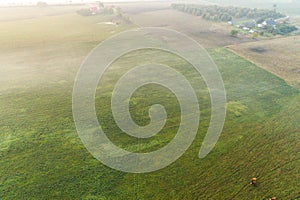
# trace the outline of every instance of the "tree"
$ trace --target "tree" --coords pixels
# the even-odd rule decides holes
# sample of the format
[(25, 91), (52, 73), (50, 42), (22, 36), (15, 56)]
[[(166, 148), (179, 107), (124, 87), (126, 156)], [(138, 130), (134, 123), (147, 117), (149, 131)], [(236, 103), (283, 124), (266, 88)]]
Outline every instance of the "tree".
[(255, 32), (252, 34), (252, 38), (257, 38), (259, 36), (257, 32)]
[(97, 3), (99, 3), (99, 7), (102, 8), (104, 8), (104, 4), (100, 1)]
[(261, 36), (264, 36), (265, 32), (263, 31), (259, 32), (260, 37)]
[(256, 21), (258, 25), (259, 24), (260, 24), (264, 22), (266, 20), (264, 18), (260, 18)]
[(110, 5), (109, 7), (105, 7), (104, 9), (104, 13), (110, 15), (114, 14), (114, 10)]
[(237, 37), (238, 33), (238, 31), (236, 30), (231, 30), (230, 34), (232, 35), (230, 36)]
[(120, 17), (122, 16), (122, 9), (119, 7), (118, 6), (115, 10), (116, 13), (115, 14)]
[(297, 28), (297, 27), (294, 26), (286, 23), (282, 23), (284, 24), (279, 24), (277, 27), (277, 33), (281, 35), (285, 35), (290, 33), (298, 29)]
[[(203, 18), (207, 20), (222, 21), (230, 21), (234, 18), (244, 18), (257, 19), (261, 22), (262, 22), (267, 19), (276, 19), (281, 18), (286, 16), (278, 12), (276, 12), (276, 9), (274, 10), (256, 9), (258, 8), (250, 9), (252, 8), (232, 7), (224, 7), (215, 5), (213, 6), (204, 6), (189, 4), (172, 4), (172, 8), (187, 13), (198, 16), (202, 16)], [(278, 8), (276, 4), (273, 4), (274, 8)]]
[(273, 4), (273, 8), (276, 13), (277, 4)]

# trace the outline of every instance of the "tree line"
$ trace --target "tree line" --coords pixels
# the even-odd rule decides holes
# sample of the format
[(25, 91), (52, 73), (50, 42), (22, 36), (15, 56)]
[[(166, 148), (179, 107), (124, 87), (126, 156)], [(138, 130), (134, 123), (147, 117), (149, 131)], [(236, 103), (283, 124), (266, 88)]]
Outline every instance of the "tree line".
[(294, 31), (298, 30), (299, 29), (295, 26), (287, 23), (281, 23), (283, 24), (278, 24), (276, 27), (276, 29), (271, 29), (267, 30), (270, 31), (268, 32), (273, 34), (275, 35), (279, 34), (280, 35), (286, 35)]
[(248, 18), (255, 19), (259, 21), (261, 21), (267, 19), (276, 19), (286, 17), (286, 15), (280, 13), (275, 10), (268, 10), (264, 9), (235, 7), (231, 6), (227, 7), (216, 6), (218, 5), (209, 6), (190, 4), (172, 4), (172, 8), (186, 13), (198, 16), (202, 16), (203, 18), (207, 20), (218, 21), (230, 21), (234, 19), (235, 18)]

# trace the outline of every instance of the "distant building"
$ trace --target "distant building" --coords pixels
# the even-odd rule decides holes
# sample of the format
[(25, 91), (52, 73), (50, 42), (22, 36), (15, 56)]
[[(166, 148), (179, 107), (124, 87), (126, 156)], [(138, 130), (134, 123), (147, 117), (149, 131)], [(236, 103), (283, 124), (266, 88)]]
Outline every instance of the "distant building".
[(257, 27), (259, 28), (263, 28), (265, 26), (262, 24), (258, 24)]
[(240, 26), (249, 28), (250, 31), (251, 28), (255, 28), (256, 24), (256, 22), (254, 21), (250, 22), (245, 22)]
[(228, 25), (229, 23), (232, 27), (235, 23), (234, 21), (228, 21)]
[(270, 26), (275, 27), (276, 25), (276, 21), (272, 19), (271, 20), (267, 20), (262, 23), (262, 25), (266, 26)]
[(250, 31), (249, 29), (249, 33), (253, 34), (254, 33), (258, 33), (258, 31), (256, 30), (251, 29)]

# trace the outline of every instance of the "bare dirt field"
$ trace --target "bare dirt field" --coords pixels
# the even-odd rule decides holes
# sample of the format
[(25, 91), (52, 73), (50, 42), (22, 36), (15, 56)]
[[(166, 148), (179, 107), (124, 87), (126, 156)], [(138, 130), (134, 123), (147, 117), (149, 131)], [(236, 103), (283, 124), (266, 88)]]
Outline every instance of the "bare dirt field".
[(300, 89), (300, 36), (291, 36), (291, 37), (269, 40), (256, 42), (246, 43), (238, 45), (228, 46), (228, 48), (237, 54), (247, 59), (266, 70), (284, 79), (288, 83)]
[[(179, 2), (171, 1), (167, 1), (164, 0), (160, 1), (152, 1), (128, 2), (108, 3), (104, 3), (107, 5), (114, 5), (118, 6), (122, 8), (123, 13), (128, 14), (136, 14), (140, 13), (153, 11), (170, 9), (172, 3), (177, 3)], [(211, 5), (215, 5), (215, 3), (209, 2), (205, 0), (189, 0), (188, 4), (192, 4)]]
[(186, 34), (191, 37), (197, 41), (206, 48), (223, 47), (223, 46), (239, 44), (245, 42), (249, 42), (254, 40), (251, 38), (241, 37), (237, 38), (230, 35), (231, 26), (225, 23), (221, 23), (213, 22), (205, 20), (200, 17), (195, 16), (183, 13), (174, 10), (168, 9), (160, 10), (147, 12), (137, 13), (129, 13), (130, 20), (137, 25), (143, 27), (161, 27), (173, 29), (177, 30)]
[[(136, 14), (146, 12), (161, 10), (169, 9), (171, 5), (171, 3), (167, 1), (163, 2), (142, 2), (144, 3), (138, 2), (125, 2), (113, 3), (110, 5), (115, 5), (121, 8), (124, 14)], [(109, 5), (109, 3), (105, 4), (108, 5)]]

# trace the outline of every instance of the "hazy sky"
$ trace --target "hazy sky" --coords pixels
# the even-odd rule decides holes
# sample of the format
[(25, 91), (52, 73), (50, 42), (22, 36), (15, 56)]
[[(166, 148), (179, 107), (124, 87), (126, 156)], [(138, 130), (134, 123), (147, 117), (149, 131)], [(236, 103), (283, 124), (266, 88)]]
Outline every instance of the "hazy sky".
[[(74, 3), (83, 3), (90, 2), (94, 2), (97, 0), (0, 0), (0, 4), (28, 4), (32, 3), (30, 4), (35, 4), (39, 1), (41, 1), (49, 3), (49, 4), (54, 3), (64, 3), (72, 1)], [(116, 1), (117, 0), (115, 0), (102, 0), (100, 1), (105, 2)], [(117, 1), (129, 1), (127, 0), (118, 0)]]
[[(7, 4), (35, 4), (39, 1), (47, 2), (49, 4), (63, 3), (67, 3), (71, 1), (74, 3), (83, 3), (94, 2), (97, 0), (0, 0), (0, 5)], [(264, 0), (266, 1), (276, 3), (289, 3), (295, 1), (300, 1), (300, 0)], [(150, 0), (101, 0), (99, 1), (106, 2), (116, 2), (125, 1), (152, 1)], [(254, 2), (261, 2), (259, 1), (265, 2), (262, 0), (240, 0), (241, 2), (245, 1), (250, 3), (251, 1)], [(220, 2), (223, 0), (218, 0), (216, 1)], [(187, 3), (190, 0), (186, 0)]]

